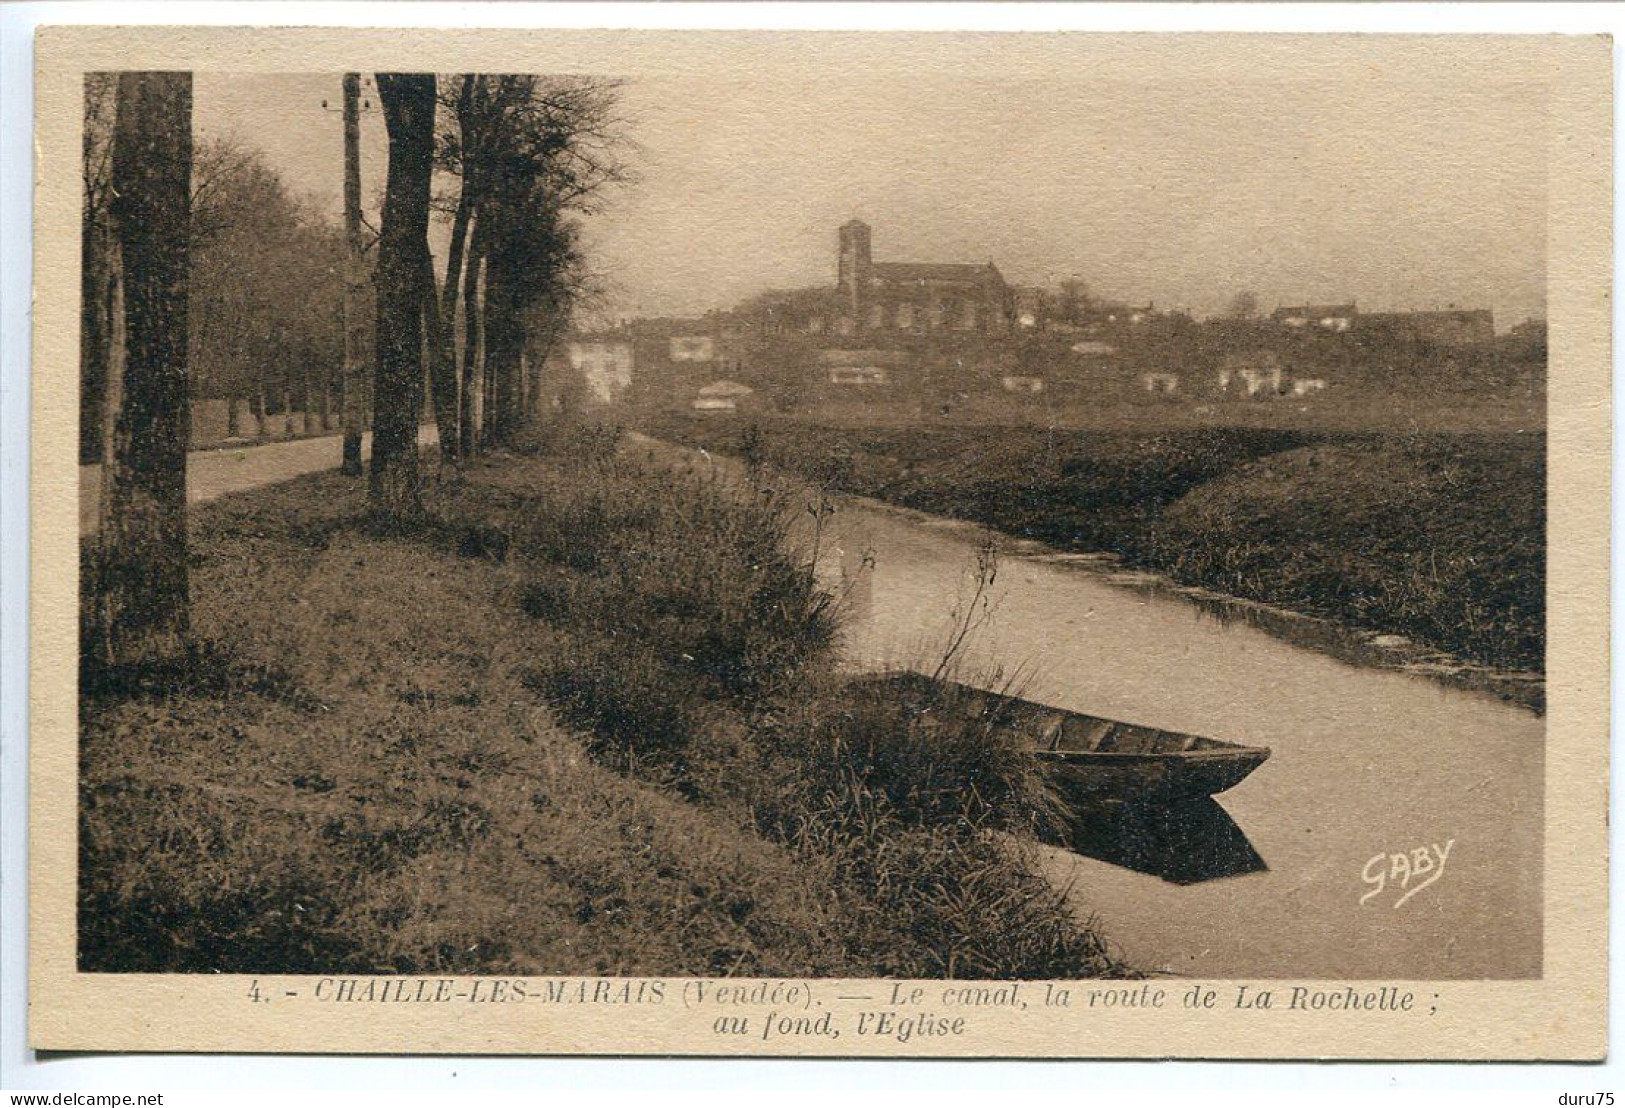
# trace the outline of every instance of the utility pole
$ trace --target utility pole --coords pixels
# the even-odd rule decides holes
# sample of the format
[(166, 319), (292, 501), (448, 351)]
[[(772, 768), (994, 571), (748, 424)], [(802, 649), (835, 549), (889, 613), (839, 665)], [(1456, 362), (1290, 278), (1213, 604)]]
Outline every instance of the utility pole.
[(352, 72), (343, 76), (344, 195), (347, 250), (344, 309), (343, 448), (342, 472), (349, 475), (360, 475), (362, 471), (361, 445), (365, 416), (365, 377), (360, 329), (362, 321), (361, 286), (364, 279), (360, 224), (359, 105), (360, 75)]

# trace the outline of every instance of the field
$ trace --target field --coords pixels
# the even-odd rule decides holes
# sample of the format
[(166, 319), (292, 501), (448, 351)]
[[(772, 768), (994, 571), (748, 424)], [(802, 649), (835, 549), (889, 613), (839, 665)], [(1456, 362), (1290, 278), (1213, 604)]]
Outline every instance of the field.
[(982, 524), (1067, 549), (1107, 551), (1178, 581), (1327, 618), (1364, 631), (1398, 634), (1476, 662), (1507, 669), (1544, 669), (1545, 437), (1543, 431), (1469, 432), (1202, 426), (1083, 429), (1017, 425), (833, 425), (760, 415), (721, 420), (669, 415), (649, 420), (652, 434), (789, 469), (832, 488)]
[(1058, 978), (1131, 974), (1032, 866), (1033, 835), (1060, 818), (1056, 800), (1031, 760), (978, 725), (924, 734), (918, 708), (852, 692), (832, 667), (839, 601), (817, 589), (773, 493), (616, 459), (611, 437), (580, 433), (541, 451), (490, 459), (430, 488), (422, 523), (386, 533), (367, 523), (361, 481), (330, 472), (227, 497), (191, 514), (193, 656), (164, 669), (105, 670), (87, 638), (81, 675), (79, 962), (83, 971), (599, 974)]

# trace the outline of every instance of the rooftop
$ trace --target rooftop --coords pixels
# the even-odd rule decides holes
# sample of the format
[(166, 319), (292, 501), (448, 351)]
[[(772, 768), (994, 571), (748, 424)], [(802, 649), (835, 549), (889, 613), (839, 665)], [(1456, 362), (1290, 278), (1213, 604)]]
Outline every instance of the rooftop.
[(1310, 305), (1278, 307), (1272, 315), (1273, 319), (1298, 318), (1314, 319), (1352, 317), (1358, 314), (1356, 304), (1352, 303), (1337, 305)]
[(973, 283), (1002, 282), (1002, 277), (993, 263), (932, 263), (878, 262), (870, 266), (872, 276), (886, 281), (899, 283), (908, 282), (939, 281)]

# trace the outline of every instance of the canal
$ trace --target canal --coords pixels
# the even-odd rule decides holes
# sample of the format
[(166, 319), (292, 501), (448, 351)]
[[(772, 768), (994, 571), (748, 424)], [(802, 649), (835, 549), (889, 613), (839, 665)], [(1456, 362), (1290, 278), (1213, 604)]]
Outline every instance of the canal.
[[(1357, 666), (1288, 642), (1179, 596), (1114, 583), (1096, 571), (1021, 546), (998, 557), (995, 577), (964, 653), (964, 671), (1050, 705), (1272, 749), (1270, 760), (1215, 803), (1133, 823), (1094, 819), (1074, 835), (1073, 849), (1043, 847), (1042, 869), (1127, 958), (1143, 968), (1189, 976), (1440, 979), (1529, 977), (1541, 972), (1544, 723), (1539, 715), (1481, 692), (1450, 688), (1423, 676)], [(973, 597), (978, 552), (989, 537), (981, 528), (870, 504), (844, 502), (823, 528), (821, 573), (847, 596), (846, 661), (855, 668), (933, 668)]]

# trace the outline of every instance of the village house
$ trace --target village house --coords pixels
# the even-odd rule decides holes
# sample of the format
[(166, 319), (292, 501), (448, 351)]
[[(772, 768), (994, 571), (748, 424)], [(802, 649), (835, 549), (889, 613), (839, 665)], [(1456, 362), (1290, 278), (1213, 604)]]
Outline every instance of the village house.
[(1084, 340), (1073, 344), (1070, 348), (1073, 353), (1088, 356), (1108, 357), (1116, 354), (1117, 348), (1111, 344), (1100, 340)]
[(1089, 329), (1098, 329), (1099, 325), (1105, 324), (1138, 326), (1154, 319), (1158, 314), (1154, 302), (1140, 307), (1115, 304), (1102, 304), (1089, 313)]
[(736, 411), (754, 394), (754, 390), (748, 386), (729, 380), (718, 380), (700, 388), (691, 406), (693, 410), (700, 412), (732, 413)]
[(1286, 374), (1278, 354), (1270, 350), (1258, 350), (1226, 355), (1221, 361), (1217, 374), (1217, 390), (1223, 396), (1239, 395), (1251, 399), (1281, 395), (1285, 391)]
[(872, 366), (835, 366), (828, 369), (829, 383), (839, 385), (886, 385), (891, 383), (891, 376), (885, 367)]
[(669, 340), (669, 357), (672, 362), (710, 362), (716, 358), (716, 342), (713, 335), (705, 334), (672, 335)]
[(629, 341), (637, 379), (634, 391), (647, 401), (663, 398), (686, 407), (701, 384), (725, 378), (735, 378), (743, 373), (742, 343), (730, 318), (722, 313), (709, 313), (699, 317), (653, 317), (633, 320), (614, 334)]
[(1337, 305), (1307, 305), (1278, 307), (1271, 317), (1275, 322), (1291, 328), (1315, 328), (1340, 333), (1349, 331), (1354, 325), (1358, 314), (1356, 303)]
[(1036, 395), (1045, 391), (1045, 379), (1041, 376), (1022, 374), (1004, 374), (1000, 379), (1002, 389), (1006, 392), (1021, 394)]
[(1177, 394), (1179, 389), (1180, 379), (1177, 374), (1162, 372), (1149, 372), (1141, 375), (1142, 386), (1146, 392), (1156, 396), (1171, 397)]
[(1437, 346), (1460, 346), (1491, 342), (1495, 337), (1493, 314), (1490, 310), (1463, 310), (1452, 307), (1445, 310), (1384, 313), (1366, 313), (1357, 318), (1355, 330), (1359, 335), (1431, 344)]
[(1299, 329), (1317, 329), (1339, 333), (1353, 332), (1360, 337), (1392, 341), (1419, 342), (1442, 346), (1462, 346), (1493, 341), (1495, 333), (1492, 311), (1482, 309), (1459, 309), (1453, 306), (1443, 310), (1392, 312), (1359, 312), (1355, 303), (1339, 305), (1308, 305), (1278, 307), (1270, 318), (1282, 326)]
[(911, 363), (912, 359), (908, 352), (899, 350), (871, 349), (850, 350), (832, 349), (819, 351), (817, 357), (824, 378), (830, 385), (847, 386), (884, 386), (898, 383), (900, 375)]
[(565, 344), (565, 357), (570, 369), (579, 375), (590, 399), (601, 404), (612, 404), (632, 385), (634, 358), (632, 343), (624, 337), (583, 335), (569, 339)]
[(1094, 297), (1082, 282), (1074, 278), (1054, 288), (1035, 286), (1016, 287), (1011, 290), (1012, 320), (1016, 328), (1050, 331), (1062, 334), (1091, 334), (1149, 323), (1166, 314), (1157, 311), (1154, 302), (1139, 306)]

